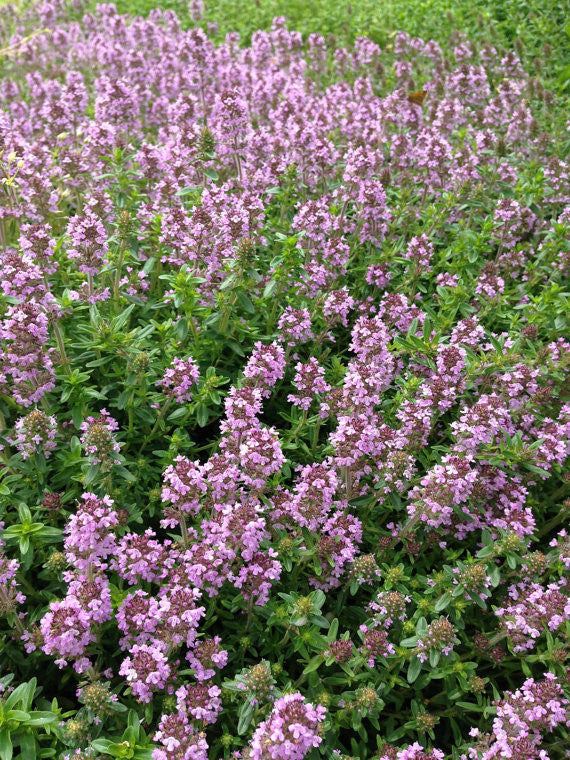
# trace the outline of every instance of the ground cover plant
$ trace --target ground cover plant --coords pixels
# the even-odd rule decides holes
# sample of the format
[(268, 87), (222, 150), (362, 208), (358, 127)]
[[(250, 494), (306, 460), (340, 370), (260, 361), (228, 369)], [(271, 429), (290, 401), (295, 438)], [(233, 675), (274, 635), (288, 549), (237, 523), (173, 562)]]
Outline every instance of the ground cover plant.
[(289, 29), (280, 17), (245, 41), (211, 27), (199, 3), (192, 3), (188, 30), (170, 9), (152, 9), (144, 19), (120, 15), (114, 5), (48, 3), (1, 11), (0, 428), (0, 758), (275, 759), (476, 760), (567, 758), (569, 727), (569, 479), (564, 468), (570, 434), (567, 334), (570, 206), (561, 103), (523, 64), (524, 52), (502, 51), (456, 30), (446, 45), (398, 32), (383, 49), (367, 36), (342, 43)]

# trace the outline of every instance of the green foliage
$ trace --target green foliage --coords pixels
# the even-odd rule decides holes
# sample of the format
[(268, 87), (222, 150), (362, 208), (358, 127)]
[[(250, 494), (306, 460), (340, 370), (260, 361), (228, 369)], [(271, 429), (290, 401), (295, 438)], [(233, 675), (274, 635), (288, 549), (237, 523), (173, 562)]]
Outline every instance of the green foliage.
[[(40, 692), (37, 687), (37, 680), (35, 678), (20, 684), (8, 692), (4, 698), (0, 698), (0, 760), (33, 760), (40, 758), (53, 756), (55, 752), (56, 740), (61, 737), (61, 729), (58, 723), (62, 716), (55, 699), (50, 705), (46, 704), (46, 709), (34, 709), (34, 704), (38, 704), (37, 696)], [(13, 675), (0, 678), (0, 689), (5, 690), (13, 679)], [(47, 700), (40, 700), (41, 705)]]

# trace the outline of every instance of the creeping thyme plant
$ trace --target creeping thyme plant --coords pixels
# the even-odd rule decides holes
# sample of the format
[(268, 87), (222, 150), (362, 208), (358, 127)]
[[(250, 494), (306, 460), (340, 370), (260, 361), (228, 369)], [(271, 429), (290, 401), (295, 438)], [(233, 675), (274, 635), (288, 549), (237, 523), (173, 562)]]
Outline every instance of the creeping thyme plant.
[(570, 478), (564, 468), (570, 437), (570, 404), (564, 383), (570, 353), (567, 338), (570, 208), (560, 107), (519, 54), (453, 32), (446, 44), (397, 32), (385, 48), (361, 35), (351, 45), (290, 30), (281, 16), (246, 41), (214, 30), (193, 1), (189, 28), (170, 10), (153, 9), (146, 19), (119, 14), (114, 5), (48, 0), (17, 11), (8, 4), (0, 10), (0, 522), (0, 760), (132, 758), (139, 760), (350, 760), (562, 760), (569, 745), (570, 533)]

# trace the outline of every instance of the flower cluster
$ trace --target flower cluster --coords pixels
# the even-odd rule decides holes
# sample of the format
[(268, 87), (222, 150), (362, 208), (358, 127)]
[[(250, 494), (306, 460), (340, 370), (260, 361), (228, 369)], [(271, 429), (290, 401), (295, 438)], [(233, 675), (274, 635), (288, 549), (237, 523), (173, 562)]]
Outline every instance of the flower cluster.
[(251, 760), (261, 760), (266, 757), (276, 760), (302, 760), (311, 748), (319, 746), (323, 740), (319, 732), (319, 728), (324, 719), (327, 710), (321, 705), (313, 705), (307, 702), (300, 693), (291, 693), (277, 700), (268, 719), (259, 724), (252, 738), (246, 756)]
[(191, 356), (185, 360), (175, 357), (171, 364), (166, 370), (163, 378), (159, 381), (168, 396), (176, 400), (177, 403), (183, 403), (191, 401), (193, 394), (192, 390), (199, 380), (199, 369)]
[(85, 215), (72, 217), (69, 221), (67, 231), (70, 241), (70, 246), (66, 252), (69, 259), (76, 260), (80, 271), (90, 275), (96, 275), (102, 268), (108, 253), (107, 238), (107, 233), (101, 219), (89, 209)]
[(339, 36), (291, 31), (280, 16), (258, 30), (246, 11), (239, 20), (244, 36), (213, 26), (214, 5), (192, 0), (183, 18), (146, 0), (141, 17), (120, 14), (113, 4), (44, 0), (0, 7), (0, 521), (0, 689), (15, 749), (22, 755), (92, 760), (104, 755), (163, 760), (297, 760), (318, 757), (406, 760), (556, 758), (566, 739), (570, 544), (568, 539), (570, 416), (566, 385), (570, 356), (566, 322), (570, 196), (563, 153), (566, 116), (541, 79), (553, 52), (525, 50), (528, 28), (503, 50), (484, 13), (472, 38), (455, 29), (446, 43), (396, 31), (383, 45), (354, 33), (363, 15), (357, 0)]
[(453, 649), (456, 642), (455, 630), (453, 626), (447, 618), (441, 617), (428, 625), (426, 634), (420, 637), (417, 644), (417, 655), (419, 660), (423, 662), (427, 660), (430, 652), (434, 651), (447, 656)]
[(513, 644), (514, 652), (521, 652), (534, 648), (536, 639), (548, 630), (555, 632), (563, 626), (570, 617), (570, 598), (567, 581), (563, 578), (560, 582), (548, 584), (546, 587), (537, 583), (525, 584), (517, 584), (509, 589), (509, 595), (514, 603), (495, 610), (495, 614), (499, 617)]
[(42, 452), (47, 459), (57, 446), (55, 439), (57, 434), (57, 423), (55, 417), (49, 416), (42, 410), (36, 409), (30, 412), (24, 417), (18, 419), (14, 426), (15, 431), (17, 436), (14, 443), (25, 459), (33, 455), (37, 452)]
[(97, 417), (90, 416), (82, 423), (81, 428), (82, 433), (81, 442), (88, 457), (93, 465), (99, 465), (106, 471), (119, 461), (117, 456), (121, 447), (113, 434), (119, 429), (118, 422), (103, 408)]
[[(25, 595), (20, 591), (16, 575), (20, 567), (20, 563), (15, 559), (9, 559), (4, 552), (4, 542), (0, 538), (0, 614), (3, 616), (11, 614), (15, 612), (18, 606), (24, 603), (26, 599)], [(4, 527), (4, 523), (0, 522), (0, 532)]]
[(493, 760), (494, 758), (507, 757), (517, 760), (532, 757), (546, 758), (546, 753), (540, 749), (543, 735), (552, 732), (557, 725), (570, 726), (569, 701), (564, 697), (562, 687), (553, 673), (546, 673), (542, 682), (529, 677), (516, 692), (507, 692), (497, 705), (497, 715), (493, 722), (493, 733), (485, 736), (477, 729), (472, 729), (471, 734), (477, 741), (476, 745), (469, 749), (467, 757), (476, 760)]

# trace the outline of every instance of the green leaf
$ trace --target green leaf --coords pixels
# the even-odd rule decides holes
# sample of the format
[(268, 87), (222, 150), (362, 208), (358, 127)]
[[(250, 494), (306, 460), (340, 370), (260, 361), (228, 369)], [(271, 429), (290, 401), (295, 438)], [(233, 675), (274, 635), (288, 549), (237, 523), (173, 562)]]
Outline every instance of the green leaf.
[(133, 755), (134, 760), (152, 760), (152, 756), (153, 748), (149, 747), (150, 748), (137, 748)]
[(30, 706), (37, 683), (36, 677), (27, 682), (23, 683), (16, 687), (8, 697), (5, 702), (5, 709), (8, 710), (14, 708), (20, 701), (23, 708), (27, 708)]
[(306, 674), (316, 671), (324, 661), (324, 657), (321, 655), (317, 655), (311, 659), (305, 668), (304, 667), (303, 673)]
[(435, 612), (440, 612), (444, 610), (450, 603), (452, 598), (449, 592), (445, 592), (437, 601), (434, 607)]
[(222, 291), (230, 289), (236, 282), (237, 276), (236, 274), (232, 274), (223, 281), (219, 288)]
[(138, 733), (134, 726), (127, 726), (122, 736), (123, 742), (127, 742), (129, 746), (135, 746), (138, 736), (137, 735)]
[(132, 730), (133, 734), (133, 738), (138, 739), (140, 732), (140, 719), (138, 714), (135, 710), (131, 709), (128, 714), (127, 723), (127, 727)]
[(239, 356), (244, 358), (245, 354), (241, 347), (236, 341), (232, 340), (227, 340), (227, 344), (231, 350)]
[(123, 329), (126, 325), (132, 312), (137, 304), (130, 304), (122, 313), (115, 317), (112, 321), (112, 326), (113, 330), (117, 332)]
[(420, 637), (427, 633), (428, 627), (426, 618), (422, 616), (418, 620), (416, 624), (416, 635)]
[(28, 721), (30, 717), (29, 713), (22, 710), (13, 709), (6, 712), (6, 720), (14, 720), (20, 722)]
[(58, 716), (52, 712), (48, 711), (31, 711), (29, 714), (29, 718), (26, 722), (26, 725), (33, 726), (47, 725), (48, 724), (56, 721)]
[(34, 734), (25, 732), (27, 733), (19, 733), (18, 737), (18, 741), (20, 748), (20, 753), (22, 760), (35, 760), (37, 753), (37, 746)]
[(320, 615), (310, 615), (310, 622), (315, 625), (322, 628), (329, 628), (329, 621), (324, 617)]
[(121, 713), (122, 713), (126, 712), (128, 708), (123, 704), (119, 702), (113, 702), (109, 704), (108, 703), (107, 709), (112, 712)]
[(238, 291), (237, 296), (238, 301), (243, 309), (248, 313), (251, 314), (255, 313), (255, 306), (246, 294), (246, 293), (242, 291)]
[(28, 506), (24, 503), (20, 503), (18, 506), (18, 513), (20, 522), (25, 523), (32, 523), (32, 515), (30, 510)]
[(465, 710), (472, 711), (481, 712), (485, 709), (483, 706), (475, 703), (471, 703), (459, 701), (455, 704)]
[(413, 656), (410, 661), (408, 668), (407, 675), (407, 679), (410, 684), (415, 682), (419, 675), (421, 671), (422, 667), (422, 663), (417, 656)]
[(185, 407), (180, 407), (182, 408), (175, 409), (170, 415), (169, 414), (167, 419), (170, 421), (176, 421), (181, 419), (186, 415), (187, 411)]
[(186, 186), (177, 191), (176, 195), (182, 197), (193, 194), (194, 193), (201, 190), (201, 186)]
[(116, 471), (121, 477), (129, 482), (134, 483), (137, 479), (135, 475), (128, 471), (125, 467), (121, 466), (117, 466)]
[(38, 533), (36, 537), (42, 543), (47, 543), (56, 542), (62, 539), (63, 533), (61, 529), (49, 526), (43, 525), (41, 529)]
[(101, 752), (105, 754), (111, 754), (109, 750), (115, 744), (111, 741), (103, 738), (99, 738), (94, 740), (91, 744), (92, 748), (96, 750), (97, 752)]
[(112, 355), (109, 355), (93, 360), (87, 363), (85, 366), (92, 368), (100, 367), (105, 365), (113, 361), (114, 357)]
[(334, 641), (337, 637), (339, 626), (339, 622), (338, 618), (334, 618), (331, 623), (329, 629), (327, 636), (328, 641)]
[(3, 533), (5, 538), (13, 538), (19, 536), (23, 531), (23, 526), (19, 525), (13, 525), (4, 529)]
[(0, 760), (12, 760), (13, 748), (10, 733), (10, 731), (6, 728), (0, 731)]
[(491, 581), (492, 587), (497, 587), (500, 582), (500, 570), (498, 566), (494, 566), (488, 570), (488, 574)]
[(99, 479), (100, 471), (98, 465), (89, 465), (86, 472), (83, 480), (85, 485), (90, 485), (95, 482)]
[(247, 730), (253, 718), (255, 710), (254, 706), (250, 699), (249, 699), (241, 705), (238, 714), (238, 726), (237, 731), (239, 735), (243, 735)]
[(485, 546), (477, 552), (476, 556), (479, 558), (483, 558), (491, 556), (494, 553), (495, 549), (494, 547), (492, 544)]
[(312, 601), (313, 605), (319, 609), (322, 607), (325, 602), (326, 598), (324, 593), (321, 589), (317, 589), (317, 590), (310, 593), (309, 597)]
[(266, 299), (268, 298), (275, 292), (277, 284), (275, 280), (270, 280), (266, 285), (263, 292), (263, 298)]
[(474, 592), (470, 592), (470, 595), (472, 599), (481, 609), (486, 610), (487, 606), (484, 600), (478, 593)]
[(546, 470), (535, 465), (528, 463), (524, 463), (524, 467), (528, 470), (537, 474), (545, 478), (550, 477), (550, 473)]
[(441, 652), (436, 650), (431, 650), (429, 656), (429, 662), (431, 667), (434, 668), (439, 664), (439, 661), (441, 656)]
[(198, 425), (202, 428), (206, 426), (208, 422), (209, 416), (209, 409), (205, 404), (201, 403), (196, 406), (196, 416)]

